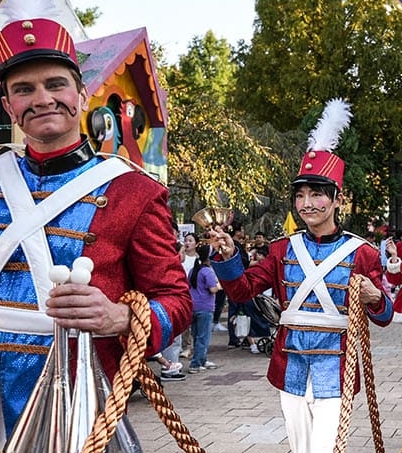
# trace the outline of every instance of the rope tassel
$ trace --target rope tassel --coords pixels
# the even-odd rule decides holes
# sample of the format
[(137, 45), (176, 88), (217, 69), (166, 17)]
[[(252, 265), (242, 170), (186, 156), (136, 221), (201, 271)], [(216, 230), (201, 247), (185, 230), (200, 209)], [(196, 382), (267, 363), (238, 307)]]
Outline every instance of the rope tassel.
[(338, 431), (334, 453), (344, 453), (346, 450), (351, 420), (352, 409), (354, 396), (354, 388), (356, 376), (356, 370), (358, 363), (357, 345), (360, 333), (360, 341), (367, 400), (369, 411), (374, 444), (376, 453), (385, 453), (379, 418), (379, 413), (375, 390), (374, 377), (370, 347), (370, 335), (367, 316), (364, 307), (360, 300), (360, 291), (361, 277), (357, 275), (353, 275), (350, 280), (349, 309), (349, 324), (347, 334), (346, 357), (345, 377), (341, 401), (341, 410)]
[(104, 410), (96, 419), (91, 432), (86, 441), (81, 453), (103, 453), (108, 443), (115, 433), (117, 424), (125, 412), (126, 404), (131, 392), (133, 380), (137, 378), (152, 405), (180, 448), (187, 453), (205, 453), (196, 440), (190, 435), (189, 431), (182, 423), (179, 416), (175, 412), (172, 404), (165, 395), (163, 390), (156, 380), (154, 373), (145, 363), (144, 356), (147, 340), (151, 329), (149, 301), (142, 293), (131, 291), (122, 296), (118, 302), (130, 305), (132, 312), (127, 348), (120, 361), (120, 369), (116, 372), (112, 386), (112, 391), (106, 401)]

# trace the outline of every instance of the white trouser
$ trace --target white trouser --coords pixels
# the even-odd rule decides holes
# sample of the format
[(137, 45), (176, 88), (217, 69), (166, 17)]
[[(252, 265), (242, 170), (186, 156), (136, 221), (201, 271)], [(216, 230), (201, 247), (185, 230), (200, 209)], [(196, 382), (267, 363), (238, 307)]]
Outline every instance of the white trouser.
[(284, 417), (288, 439), (292, 453), (333, 453), (336, 440), (339, 422), (341, 406), (341, 398), (314, 398), (312, 392), (311, 379), (308, 379), (306, 396), (297, 396), (280, 390), (281, 405)]
[(179, 355), (181, 351), (182, 347), (182, 339), (181, 335), (177, 335), (179, 336), (175, 337), (171, 345), (166, 348), (162, 351), (162, 355), (168, 360), (174, 363), (180, 362), (179, 361)]

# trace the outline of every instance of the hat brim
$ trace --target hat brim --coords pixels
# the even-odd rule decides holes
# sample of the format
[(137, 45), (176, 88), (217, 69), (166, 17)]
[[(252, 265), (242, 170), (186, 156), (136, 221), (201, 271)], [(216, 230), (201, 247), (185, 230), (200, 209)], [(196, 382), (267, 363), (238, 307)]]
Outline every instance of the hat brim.
[(300, 184), (317, 184), (326, 185), (330, 184), (339, 187), (337, 182), (334, 180), (330, 178), (318, 175), (298, 175), (291, 183), (292, 186)]
[(51, 49), (36, 49), (34, 50), (26, 51), (12, 57), (0, 66), (0, 81), (4, 80), (4, 78), (8, 72), (16, 67), (21, 64), (25, 63), (32, 62), (43, 59), (51, 61), (63, 63), (72, 68), (81, 76), (81, 71), (79, 67), (76, 63), (67, 53)]

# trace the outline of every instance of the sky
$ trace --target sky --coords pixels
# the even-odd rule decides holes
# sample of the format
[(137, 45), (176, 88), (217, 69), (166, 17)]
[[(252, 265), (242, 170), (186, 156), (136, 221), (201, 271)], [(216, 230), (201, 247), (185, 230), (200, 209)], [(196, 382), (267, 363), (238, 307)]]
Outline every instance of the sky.
[(187, 48), (194, 36), (204, 36), (208, 30), (212, 30), (218, 39), (226, 39), (229, 43), (234, 45), (242, 39), (249, 43), (253, 33), (253, 24), (255, 16), (255, 0), (113, 0), (69, 0), (73, 7), (78, 7), (82, 10), (97, 6), (102, 13), (95, 26), (85, 30), (90, 39), (139, 28), (146, 27), (149, 40), (156, 42), (164, 47), (166, 60), (171, 64), (176, 63), (179, 55), (187, 53)]

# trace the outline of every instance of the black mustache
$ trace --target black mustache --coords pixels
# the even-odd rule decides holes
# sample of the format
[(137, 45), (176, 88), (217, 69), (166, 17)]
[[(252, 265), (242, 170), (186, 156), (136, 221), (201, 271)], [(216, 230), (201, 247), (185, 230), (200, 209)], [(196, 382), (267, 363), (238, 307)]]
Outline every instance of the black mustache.
[[(56, 105), (55, 110), (56, 111), (61, 107), (62, 107), (69, 113), (71, 117), (75, 117), (77, 115), (78, 111), (76, 107), (71, 108), (66, 105), (65, 103), (58, 101)], [(33, 108), (27, 108), (23, 113), (21, 117), (21, 119), (18, 123), (20, 127), (24, 125), (25, 116), (29, 113), (31, 113), (35, 116), (36, 112)]]
[(303, 208), (298, 211), (300, 213), (309, 213), (320, 212), (324, 212), (326, 211), (326, 207), (321, 207), (323, 208), (315, 208), (307, 209)]
[(64, 103), (58, 101), (56, 105), (56, 110), (58, 110), (60, 106), (64, 107), (67, 111), (72, 117), (75, 117), (78, 111), (76, 107), (74, 107), (71, 109)]
[(23, 113), (19, 122), (18, 120), (18, 125), (23, 128), (25, 116), (29, 113), (35, 114), (35, 113), (34, 109), (30, 108), (27, 108)]

